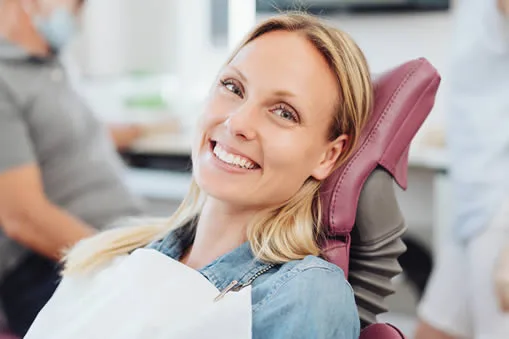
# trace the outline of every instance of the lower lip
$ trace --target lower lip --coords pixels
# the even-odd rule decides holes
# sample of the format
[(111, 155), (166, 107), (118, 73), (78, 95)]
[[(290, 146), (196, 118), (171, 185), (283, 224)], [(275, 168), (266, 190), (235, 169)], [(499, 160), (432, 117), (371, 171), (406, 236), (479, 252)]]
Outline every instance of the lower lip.
[(221, 160), (215, 155), (213, 151), (212, 144), (210, 144), (209, 151), (211, 154), (212, 159), (214, 164), (220, 168), (228, 172), (233, 173), (249, 173), (258, 171), (260, 168), (251, 169), (243, 168), (233, 165), (227, 163)]

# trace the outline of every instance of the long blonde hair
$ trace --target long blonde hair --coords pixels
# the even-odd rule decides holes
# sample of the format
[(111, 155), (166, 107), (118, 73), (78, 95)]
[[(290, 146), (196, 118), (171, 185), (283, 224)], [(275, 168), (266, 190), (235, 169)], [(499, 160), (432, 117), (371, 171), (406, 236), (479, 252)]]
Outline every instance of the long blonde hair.
[[(287, 13), (267, 19), (252, 30), (227, 61), (228, 64), (245, 45), (264, 34), (274, 31), (282, 30), (301, 34), (311, 42), (323, 56), (336, 76), (340, 90), (338, 103), (335, 116), (330, 126), (328, 138), (333, 140), (342, 134), (348, 135), (348, 141), (337, 163), (338, 167), (351, 153), (371, 110), (373, 99), (373, 92), (369, 69), (363, 53), (351, 38), (342, 31), (329, 26), (312, 16), (300, 13)], [(269, 263), (282, 263), (303, 258), (307, 255), (320, 255), (319, 241), (322, 234), (320, 217), (321, 213), (319, 194), (320, 182), (310, 178), (303, 185), (296, 195), (280, 206), (260, 212), (248, 228), (247, 238), (256, 257)], [(147, 225), (120, 228), (107, 231), (78, 243), (65, 257), (64, 274), (70, 274), (95, 268), (117, 256), (125, 254), (162, 238), (170, 231), (187, 224), (201, 212), (204, 195), (193, 180), (189, 192), (177, 210), (168, 220)]]

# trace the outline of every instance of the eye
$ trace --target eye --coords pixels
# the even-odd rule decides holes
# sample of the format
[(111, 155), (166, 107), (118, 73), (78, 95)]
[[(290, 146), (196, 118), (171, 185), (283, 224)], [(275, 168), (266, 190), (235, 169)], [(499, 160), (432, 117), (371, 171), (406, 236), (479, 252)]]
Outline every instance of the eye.
[(221, 83), (223, 87), (227, 89), (227, 90), (240, 97), (241, 98), (243, 98), (243, 94), (241, 86), (240, 86), (234, 82), (236, 81), (229, 79), (225, 80), (221, 80)]
[(278, 105), (277, 107), (271, 110), (271, 112), (275, 114), (277, 116), (283, 119), (295, 122), (299, 122), (299, 119), (297, 114), (292, 110), (284, 105)]

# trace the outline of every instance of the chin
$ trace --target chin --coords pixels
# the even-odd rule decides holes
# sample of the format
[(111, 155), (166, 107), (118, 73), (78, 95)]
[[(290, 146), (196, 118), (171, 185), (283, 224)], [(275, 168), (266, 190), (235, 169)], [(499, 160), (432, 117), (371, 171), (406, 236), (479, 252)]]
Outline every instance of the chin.
[(206, 194), (206, 195), (225, 202), (239, 202), (244, 199), (240, 198), (246, 194), (248, 187), (239, 183), (230, 183), (223, 178), (218, 178), (217, 176), (207, 175), (203, 172), (199, 172), (199, 175), (195, 175), (194, 179), (200, 188), (202, 192)]

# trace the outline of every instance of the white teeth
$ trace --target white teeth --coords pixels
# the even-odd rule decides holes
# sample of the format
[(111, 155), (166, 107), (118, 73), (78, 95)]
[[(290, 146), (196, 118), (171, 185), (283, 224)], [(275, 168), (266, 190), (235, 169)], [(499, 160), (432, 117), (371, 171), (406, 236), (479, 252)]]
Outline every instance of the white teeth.
[(235, 165), (239, 167), (250, 169), (253, 169), (256, 165), (249, 160), (240, 156), (232, 154), (227, 152), (220, 146), (216, 143), (215, 148), (214, 146), (213, 152), (216, 156), (216, 157), (225, 162), (229, 164)]

